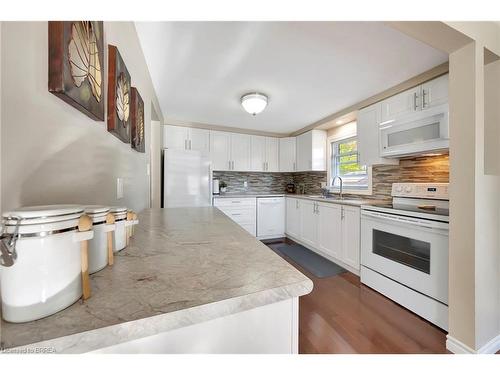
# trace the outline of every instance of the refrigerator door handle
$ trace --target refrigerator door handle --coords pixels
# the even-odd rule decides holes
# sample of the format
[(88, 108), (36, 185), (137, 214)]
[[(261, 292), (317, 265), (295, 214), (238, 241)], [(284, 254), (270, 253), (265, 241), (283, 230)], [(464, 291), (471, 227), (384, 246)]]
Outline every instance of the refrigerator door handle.
[(211, 164), (209, 163), (208, 167), (209, 175), (209, 206), (212, 206), (213, 204), (213, 172)]

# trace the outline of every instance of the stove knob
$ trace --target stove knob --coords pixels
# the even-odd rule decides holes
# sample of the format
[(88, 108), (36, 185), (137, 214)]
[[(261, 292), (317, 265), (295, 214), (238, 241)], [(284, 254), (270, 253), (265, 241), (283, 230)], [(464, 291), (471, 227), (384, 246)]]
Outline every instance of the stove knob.
[(406, 186), (405, 188), (405, 192), (407, 193), (411, 193), (412, 191), (412, 187), (410, 186)]
[(403, 187), (401, 185), (397, 185), (395, 190), (399, 193), (403, 191)]

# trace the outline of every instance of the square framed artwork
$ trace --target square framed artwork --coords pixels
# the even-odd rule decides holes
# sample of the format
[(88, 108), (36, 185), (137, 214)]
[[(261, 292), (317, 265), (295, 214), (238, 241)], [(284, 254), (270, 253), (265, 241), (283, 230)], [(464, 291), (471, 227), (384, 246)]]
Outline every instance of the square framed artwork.
[(130, 114), (131, 94), (131, 77), (121, 56), (116, 46), (108, 45), (108, 87), (107, 130), (113, 134), (125, 143), (130, 143), (131, 139), (131, 118)]
[(52, 93), (91, 118), (100, 121), (104, 121), (104, 80), (103, 21), (49, 21), (48, 26), (49, 59), (48, 64), (49, 76), (48, 91)]
[(144, 153), (145, 151), (145, 140), (144, 103), (138, 91), (135, 87), (131, 87), (131, 92), (131, 147), (137, 151)]

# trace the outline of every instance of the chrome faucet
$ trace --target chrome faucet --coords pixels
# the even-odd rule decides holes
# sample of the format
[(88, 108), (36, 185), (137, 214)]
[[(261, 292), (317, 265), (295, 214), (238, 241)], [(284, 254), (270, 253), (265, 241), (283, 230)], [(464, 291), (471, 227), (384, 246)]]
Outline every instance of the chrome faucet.
[(342, 199), (343, 193), (343, 181), (341, 177), (337, 175), (332, 179), (331, 186), (333, 187), (337, 178), (338, 178), (340, 182), (340, 186), (339, 195), (340, 199)]

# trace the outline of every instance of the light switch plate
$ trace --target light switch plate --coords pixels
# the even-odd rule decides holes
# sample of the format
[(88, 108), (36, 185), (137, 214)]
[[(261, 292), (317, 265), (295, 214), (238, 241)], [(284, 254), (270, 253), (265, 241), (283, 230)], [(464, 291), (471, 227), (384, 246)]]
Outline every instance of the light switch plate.
[(123, 186), (123, 178), (119, 177), (116, 180), (117, 186), (116, 184), (117, 190), (117, 199), (122, 199), (124, 195)]
[(150, 176), (151, 171), (151, 167), (150, 163), (147, 163), (147, 169), (146, 173), (147, 171), (147, 176)]

